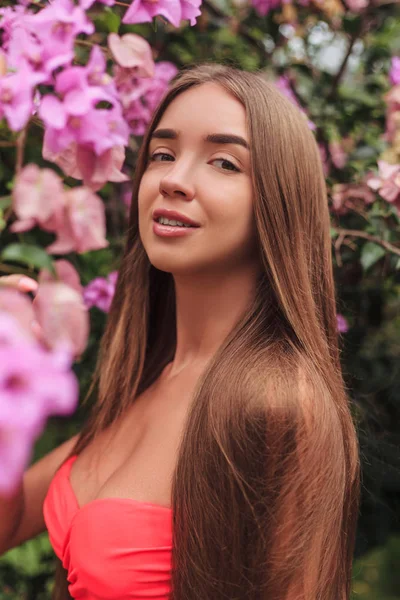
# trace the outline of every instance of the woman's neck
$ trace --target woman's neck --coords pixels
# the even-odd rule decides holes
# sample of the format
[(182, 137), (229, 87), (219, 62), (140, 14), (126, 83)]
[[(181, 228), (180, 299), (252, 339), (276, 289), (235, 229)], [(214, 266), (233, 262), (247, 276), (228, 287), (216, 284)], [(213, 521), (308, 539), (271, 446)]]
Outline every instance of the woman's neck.
[(216, 275), (174, 276), (176, 303), (177, 346), (175, 356), (169, 370), (169, 376), (174, 376), (184, 369), (204, 365), (216, 352), (225, 338), (237, 323), (254, 297), (256, 288), (257, 272), (248, 268), (244, 272), (237, 271), (222, 275)]

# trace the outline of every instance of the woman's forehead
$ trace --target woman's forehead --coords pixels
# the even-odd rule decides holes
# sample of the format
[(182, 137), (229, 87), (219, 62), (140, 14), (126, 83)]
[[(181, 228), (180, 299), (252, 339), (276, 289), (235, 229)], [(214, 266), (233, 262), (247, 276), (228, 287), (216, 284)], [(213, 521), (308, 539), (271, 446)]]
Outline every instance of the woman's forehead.
[(227, 132), (243, 137), (247, 135), (246, 114), (243, 104), (218, 84), (212, 83), (206, 83), (199, 86), (193, 87), (179, 94), (169, 105), (159, 121), (157, 128), (167, 128), (179, 131), (190, 131), (203, 130), (204, 133)]

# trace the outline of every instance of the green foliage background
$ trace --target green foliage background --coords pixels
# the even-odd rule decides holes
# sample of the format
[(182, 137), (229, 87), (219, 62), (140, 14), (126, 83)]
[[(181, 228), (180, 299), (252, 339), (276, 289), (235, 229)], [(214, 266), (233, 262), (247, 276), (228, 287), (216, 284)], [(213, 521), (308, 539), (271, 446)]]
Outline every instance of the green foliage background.
[[(368, 9), (359, 15), (347, 12), (342, 19), (338, 8), (325, 11), (313, 4), (299, 8), (295, 43), (286, 36), (290, 31), (280, 10), (262, 18), (242, 3), (225, 0), (206, 1), (196, 26), (175, 29), (158, 19), (151, 25), (121, 26), (119, 9), (95, 8), (91, 14), (96, 23), (97, 43), (104, 43), (107, 33), (132, 31), (144, 36), (153, 47), (156, 60), (170, 60), (180, 67), (205, 61), (223, 62), (249, 70), (261, 69), (273, 76), (287, 74), (299, 100), (317, 126), (317, 139), (329, 154), (329, 142), (345, 138), (350, 140), (348, 161), (344, 168), (336, 169), (332, 164), (327, 178), (328, 188), (337, 183), (360, 183), (369, 169), (375, 169), (382, 152), (389, 152), (400, 163), (400, 150), (389, 148), (382, 137), (385, 127), (385, 93), (389, 91), (388, 71), (391, 57), (400, 54), (400, 16), (397, 2), (390, 2)], [(373, 205), (340, 216), (332, 211), (332, 241), (338, 296), (338, 310), (349, 320), (350, 330), (343, 336), (342, 361), (359, 433), (363, 471), (363, 487), (354, 570), (353, 599), (368, 600), (400, 600), (400, 373), (400, 260), (399, 255), (368, 238), (383, 240), (399, 249), (400, 235), (400, 217), (395, 208), (378, 197)], [(46, 533), (0, 558), (0, 599), (48, 600), (51, 588), (55, 560)], [(78, 270), (84, 285), (97, 276), (104, 276), (117, 267), (123, 244), (127, 210), (122, 201), (123, 186), (107, 184), (100, 193), (105, 202), (110, 246), (104, 250), (66, 257)], [(0, 238), (0, 273), (21, 272), (34, 276), (48, 258), (38, 251), (36, 258), (31, 248), (42, 249), (53, 237), (39, 229), (13, 236), (5, 227)], [(15, 136), (1, 122), (0, 127), (0, 226), (8, 207), (16, 160)], [(91, 309), (92, 325), (88, 348), (75, 368), (80, 381), (82, 398), (87, 392), (106, 316), (96, 309)], [(87, 411), (82, 406), (72, 420), (53, 419), (35, 448), (35, 460), (78, 431)], [(41, 158), (42, 126), (35, 119), (29, 126), (24, 161), (52, 167)], [(322, 60), (324, 50), (337, 42), (343, 44), (344, 54), (336, 65)], [(133, 139), (127, 154), (127, 170), (134, 165), (139, 140)], [(86, 61), (88, 49), (85, 45), (77, 45), (77, 61)], [(11, 244), (30, 245), (28, 256), (22, 247), (10, 248)], [(343, 230), (355, 231), (362, 235), (340, 236)], [(75, 181), (66, 179), (67, 185), (76, 185)]]

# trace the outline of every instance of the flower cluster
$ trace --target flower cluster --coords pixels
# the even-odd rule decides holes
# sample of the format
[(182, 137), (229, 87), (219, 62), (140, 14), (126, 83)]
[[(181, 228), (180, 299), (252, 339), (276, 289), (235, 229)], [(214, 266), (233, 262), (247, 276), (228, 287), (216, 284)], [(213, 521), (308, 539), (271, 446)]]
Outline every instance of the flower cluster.
[(70, 368), (73, 356), (79, 356), (86, 347), (89, 330), (88, 314), (82, 300), (82, 291), (77, 273), (70, 263), (62, 260), (56, 262), (56, 277), (47, 271), (42, 271), (39, 278), (40, 286), (33, 303), (22, 293), (6, 287), (0, 288), (0, 493), (8, 493), (14, 490), (29, 459), (33, 443), (40, 434), (49, 415), (68, 415), (75, 410), (78, 400), (78, 383)]
[(66, 350), (59, 348), (53, 351), (44, 349), (39, 343), (27, 335), (14, 317), (5, 312), (0, 312), (0, 481), (0, 493), (12, 493), (20, 481), (24, 468), (29, 460), (33, 443), (41, 433), (49, 415), (68, 415), (75, 410), (78, 399), (78, 384), (75, 376), (71, 371), (71, 354)]
[(22, 169), (16, 179), (13, 191), (13, 205), (14, 211), (18, 218), (9, 229), (14, 232), (21, 232), (26, 231), (37, 225), (45, 230), (56, 234), (56, 239), (47, 249), (48, 253), (63, 254), (75, 251), (79, 253), (105, 247), (108, 243), (105, 237), (106, 230), (103, 201), (88, 187), (78, 187), (65, 191), (60, 177), (53, 171), (49, 169), (40, 169), (36, 164), (29, 164)]
[[(108, 73), (106, 58), (102, 49), (94, 44), (86, 65), (75, 65), (75, 46), (78, 36), (83, 34), (89, 36), (94, 33), (94, 26), (85, 11), (93, 4), (93, 0), (83, 0), (77, 5), (71, 0), (56, 0), (42, 9), (36, 10), (21, 6), (0, 9), (0, 33), (2, 37), (2, 47), (0, 53), (0, 119), (5, 118), (10, 129), (17, 132), (23, 129), (34, 114), (39, 115), (45, 126), (43, 157), (57, 164), (64, 170), (65, 174), (80, 180), (94, 191), (100, 189), (107, 181), (120, 182), (128, 179), (121, 170), (130, 133), (142, 134), (156, 105), (177, 69), (170, 63), (154, 65), (150, 45), (141, 37), (131, 33), (121, 37), (112, 33), (109, 38), (110, 50), (115, 60), (113, 76)], [(125, 14), (124, 23), (137, 23), (149, 21), (156, 15), (161, 15), (177, 26), (183, 20), (188, 19), (193, 26), (199, 13), (200, 0), (172, 0), (151, 3), (134, 0)], [(104, 0), (103, 4), (110, 6), (114, 4), (113, 0)]]
[(169, 82), (176, 75), (178, 70), (176, 66), (169, 62), (165, 61), (154, 64), (152, 58), (150, 45), (142, 38), (134, 34), (126, 34), (120, 37), (111, 33), (108, 39), (109, 46), (115, 60), (113, 70), (114, 80), (122, 106), (123, 116), (129, 127), (130, 131), (133, 135), (143, 135), (153, 112), (167, 88)]

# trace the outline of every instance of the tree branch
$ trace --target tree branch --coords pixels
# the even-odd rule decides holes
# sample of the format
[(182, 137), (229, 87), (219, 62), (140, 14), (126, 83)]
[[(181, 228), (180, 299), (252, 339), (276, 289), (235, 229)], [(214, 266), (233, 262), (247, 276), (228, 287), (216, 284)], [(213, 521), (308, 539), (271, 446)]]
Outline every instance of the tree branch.
[(27, 134), (28, 125), (23, 128), (17, 139), (16, 146), (17, 150), (16, 163), (16, 171), (17, 175), (21, 170), (23, 165), (24, 152)]
[(343, 229), (344, 228), (335, 227), (335, 230), (338, 232), (339, 236), (335, 243), (335, 248), (339, 249), (345, 238), (347, 236), (362, 238), (379, 245), (386, 249), (387, 251), (392, 253), (400, 257), (400, 248), (384, 240), (361, 230)]
[(330, 90), (325, 98), (329, 102), (333, 100), (336, 94), (337, 89), (340, 83), (347, 66), (348, 61), (351, 55), (356, 42), (367, 30), (374, 20), (375, 18), (374, 12), (369, 12), (377, 10), (373, 6), (369, 6), (362, 15), (359, 30), (354, 32), (350, 37), (349, 45), (347, 51), (337, 72), (333, 79)]

